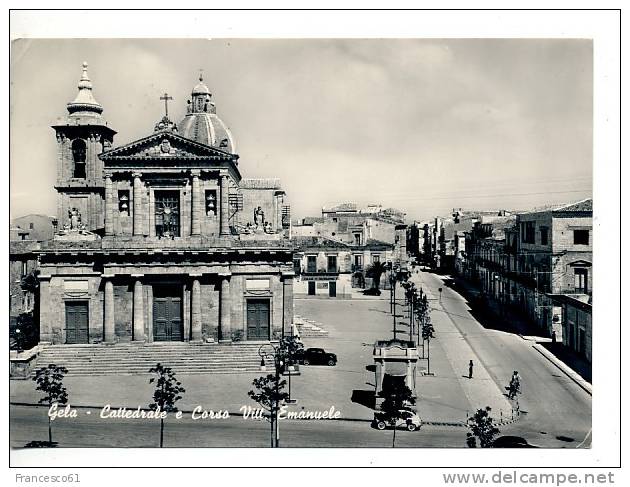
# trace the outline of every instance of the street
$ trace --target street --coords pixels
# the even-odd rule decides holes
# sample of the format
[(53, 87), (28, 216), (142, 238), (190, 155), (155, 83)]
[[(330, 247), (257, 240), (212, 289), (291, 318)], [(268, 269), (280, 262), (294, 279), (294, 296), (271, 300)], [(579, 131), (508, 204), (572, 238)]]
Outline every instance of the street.
[[(583, 442), (582, 447), (590, 446), (590, 439), (592, 398), (551, 363), (545, 359), (532, 347), (532, 343), (513, 334), (483, 327), (471, 314), (465, 300), (460, 294), (448, 287), (440, 277), (428, 272), (413, 274), (417, 284), (435, 296), (439, 295), (438, 288), (443, 288), (441, 302), (433, 301), (431, 306), (434, 320), (447, 318), (455, 324), (497, 384), (501, 387), (507, 385), (513, 371), (517, 370), (521, 376), (523, 393), (520, 397), (521, 419), (513, 424), (502, 429), (502, 433), (523, 436), (531, 443), (549, 447), (575, 447)], [(462, 372), (467, 364), (466, 357), (462, 357)]]
[[(79, 409), (77, 419), (57, 419), (53, 424), (53, 439), (62, 447), (150, 447), (159, 447), (159, 421), (154, 422), (142, 420), (99, 419), (99, 410), (92, 410), (87, 415), (87, 410)], [(166, 422), (164, 436), (165, 447), (270, 447), (270, 426), (268, 422), (233, 416), (228, 419), (200, 420), (193, 421), (188, 414), (181, 419), (170, 419)], [(382, 432), (370, 427), (369, 421), (331, 420), (312, 421), (282, 420), (280, 446), (309, 448), (326, 447), (360, 447), (391, 448), (392, 430)], [(43, 440), (47, 438), (47, 428), (46, 407), (11, 406), (11, 447), (19, 448), (36, 439)], [(465, 443), (466, 429), (461, 427), (440, 427), (425, 426), (418, 432), (398, 431), (396, 437), (396, 447), (462, 447)]]
[[(417, 377), (418, 411), (425, 423), (420, 432), (397, 434), (397, 447), (465, 447), (466, 428), (461, 425), (477, 408), (492, 404), (507, 423), (500, 426), (501, 434), (521, 436), (533, 445), (560, 448), (588, 447), (590, 443), (591, 397), (536, 351), (530, 342), (512, 334), (483, 327), (471, 314), (464, 298), (446, 286), (440, 277), (424, 271), (411, 278), (429, 294), (436, 336), (431, 342), (431, 375), (425, 375), (427, 360), (419, 360)], [(375, 340), (393, 337), (393, 319), (389, 311), (389, 292), (385, 291), (380, 299), (339, 300), (296, 299), (296, 313), (320, 323), (329, 333), (328, 337), (304, 338), (305, 347), (321, 347), (338, 355), (338, 366), (301, 366), (301, 375), (292, 378), (291, 395), (298, 403), (288, 407), (292, 411), (326, 411), (332, 406), (342, 414), (339, 420), (303, 421), (281, 420), (281, 447), (391, 447), (391, 431), (381, 432), (370, 427), (373, 411), (356, 398), (373, 390), (374, 374), (365, 368), (372, 363), (372, 346)], [(255, 374), (183, 376), (179, 377), (188, 390), (178, 405), (182, 411), (190, 411), (199, 404), (205, 409), (230, 411), (230, 419), (192, 421), (187, 413), (181, 420), (167, 419), (164, 444), (171, 447), (200, 446), (269, 446), (269, 423), (246, 419), (238, 415), (241, 404), (256, 406), (246, 397)], [(78, 418), (58, 419), (53, 424), (54, 437), (61, 447), (81, 446), (92, 447), (155, 447), (160, 427), (146, 420), (99, 419), (99, 409), (78, 408)], [(72, 406), (147, 406), (151, 391), (147, 376), (66, 377)], [(31, 381), (11, 381), (11, 446), (19, 448), (32, 441), (46, 439), (46, 409), (32, 406), (39, 397)], [(518, 370), (523, 380), (523, 393), (520, 398), (520, 416), (515, 416), (503, 392), (513, 370)], [(476, 361), (474, 379), (467, 379), (467, 364), (473, 353)], [(404, 338), (409, 329), (398, 324), (399, 337)], [(441, 301), (437, 298), (439, 286), (443, 288)], [(399, 299), (398, 314), (402, 315), (402, 299)]]

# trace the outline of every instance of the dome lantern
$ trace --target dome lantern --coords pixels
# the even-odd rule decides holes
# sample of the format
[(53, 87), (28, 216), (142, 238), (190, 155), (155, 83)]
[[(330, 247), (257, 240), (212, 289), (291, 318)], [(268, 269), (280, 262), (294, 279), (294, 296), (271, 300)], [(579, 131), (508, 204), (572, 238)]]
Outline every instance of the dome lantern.
[(191, 97), (187, 102), (187, 113), (181, 122), (176, 125), (179, 127), (179, 134), (187, 138), (202, 144), (208, 145), (230, 153), (236, 153), (234, 140), (230, 131), (226, 125), (216, 114), (216, 107), (209, 89), (203, 81), (203, 73), (200, 72), (199, 79), (199, 83), (195, 85), (191, 93)]

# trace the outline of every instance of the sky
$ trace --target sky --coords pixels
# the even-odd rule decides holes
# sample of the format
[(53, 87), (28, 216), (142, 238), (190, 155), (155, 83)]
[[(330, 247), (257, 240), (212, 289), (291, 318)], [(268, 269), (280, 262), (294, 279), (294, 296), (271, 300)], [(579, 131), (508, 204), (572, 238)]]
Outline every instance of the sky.
[(116, 131), (114, 147), (151, 134), (155, 123), (163, 116), (164, 104), (159, 98), (166, 90), (173, 98), (168, 112), (176, 122), (183, 118), (190, 93), (202, 68), (220, 116), (231, 129), (240, 158), (239, 167), (243, 177), (280, 177), (292, 208), (292, 217), (320, 216), (322, 206), (351, 201), (361, 205), (375, 203), (405, 211), (409, 221), (449, 215), (453, 208), (523, 210), (554, 203), (577, 201), (592, 195), (593, 76), (592, 41), (576, 39), (294, 39), (137, 40), (113, 39), (17, 39), (11, 47), (10, 154), (11, 218), (31, 213), (56, 214), (56, 139), (50, 126), (66, 114), (66, 104), (76, 96), (82, 61), (88, 61), (94, 96), (104, 108), (103, 116)]

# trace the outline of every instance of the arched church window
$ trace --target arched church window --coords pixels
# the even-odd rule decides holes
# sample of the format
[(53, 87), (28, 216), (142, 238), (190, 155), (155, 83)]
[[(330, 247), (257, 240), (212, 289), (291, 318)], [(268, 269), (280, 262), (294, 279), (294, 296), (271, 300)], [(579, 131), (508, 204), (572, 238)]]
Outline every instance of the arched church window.
[(86, 178), (86, 144), (84, 140), (80, 139), (75, 139), (72, 143), (72, 153), (74, 166), (73, 169), (73, 178)]

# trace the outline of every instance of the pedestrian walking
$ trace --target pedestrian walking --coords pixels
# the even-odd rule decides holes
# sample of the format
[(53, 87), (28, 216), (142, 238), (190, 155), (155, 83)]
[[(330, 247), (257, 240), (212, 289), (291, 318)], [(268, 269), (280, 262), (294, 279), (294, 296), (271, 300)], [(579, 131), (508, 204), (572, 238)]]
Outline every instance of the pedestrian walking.
[(468, 378), (471, 379), (472, 379), (473, 375), (473, 369), (474, 363), (473, 365), (473, 360), (470, 360), (469, 363), (469, 367)]
[(552, 346), (555, 347), (557, 339), (556, 336), (556, 331), (554, 330), (551, 335), (552, 342)]

